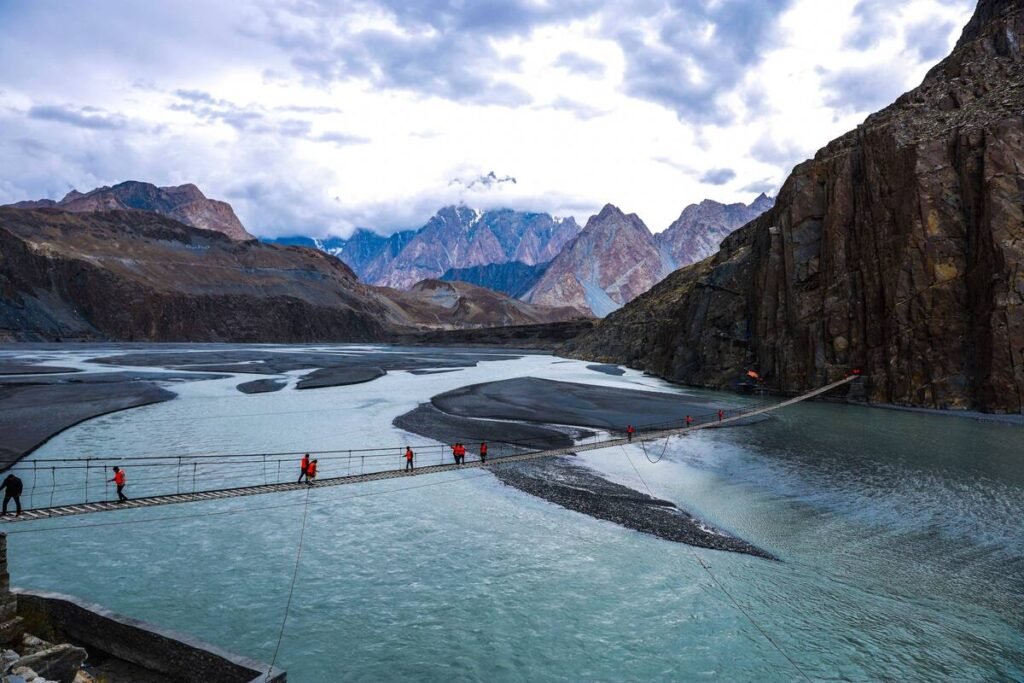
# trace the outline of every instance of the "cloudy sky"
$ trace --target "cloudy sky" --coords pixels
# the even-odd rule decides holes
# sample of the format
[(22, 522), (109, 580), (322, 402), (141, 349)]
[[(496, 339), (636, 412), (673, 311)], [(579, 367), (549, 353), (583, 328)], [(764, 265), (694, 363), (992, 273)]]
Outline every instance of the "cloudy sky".
[(135, 178), (166, 186), (194, 181), (208, 196), (230, 201), (246, 226), (257, 235), (347, 234), (357, 225), (386, 232), (420, 225), (442, 205), (460, 202), (479, 208), (507, 206), (586, 218), (608, 201), (637, 214), (656, 232), (665, 229), (686, 204), (705, 198), (750, 202), (759, 191), (775, 192), (793, 165), (921, 81), (926, 70), (950, 50), (974, 6), (972, 0), (435, 0), (252, 0), (248, 2), (89, 0), (0, 0), (0, 203), (65, 194)]

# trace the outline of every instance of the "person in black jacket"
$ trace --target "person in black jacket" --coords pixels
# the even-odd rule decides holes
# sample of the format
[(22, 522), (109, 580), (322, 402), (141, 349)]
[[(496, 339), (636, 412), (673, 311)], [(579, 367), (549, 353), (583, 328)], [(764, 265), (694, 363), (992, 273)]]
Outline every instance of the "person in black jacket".
[(21, 479), (13, 474), (9, 474), (5, 479), (0, 486), (5, 492), (2, 507), (2, 514), (6, 515), (9, 503), (13, 499), (16, 506), (16, 515), (20, 516), (22, 512), (22, 507), (20, 501), (20, 496), (23, 490), (23, 483)]

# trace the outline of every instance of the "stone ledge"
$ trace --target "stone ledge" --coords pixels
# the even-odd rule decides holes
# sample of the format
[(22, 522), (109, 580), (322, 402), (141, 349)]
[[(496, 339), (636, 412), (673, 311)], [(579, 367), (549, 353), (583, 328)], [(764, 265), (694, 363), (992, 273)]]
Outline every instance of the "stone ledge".
[(286, 672), (275, 668), (268, 673), (269, 665), (225, 651), (188, 635), (115, 613), (101, 606), (63, 594), (14, 588), (12, 592), (18, 599), (18, 613), (30, 632), (53, 642), (69, 641), (83, 646), (91, 652), (98, 651), (178, 681), (185, 672), (189, 680), (209, 680), (221, 683), (286, 683)]

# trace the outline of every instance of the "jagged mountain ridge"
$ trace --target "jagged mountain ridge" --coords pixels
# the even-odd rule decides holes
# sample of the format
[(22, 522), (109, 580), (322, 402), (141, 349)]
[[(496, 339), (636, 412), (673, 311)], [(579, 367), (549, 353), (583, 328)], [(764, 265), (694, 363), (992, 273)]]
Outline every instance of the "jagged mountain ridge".
[(656, 244), (653, 235), (636, 214), (626, 214), (609, 203), (596, 215), (590, 218), (583, 230), (554, 260), (537, 283), (523, 298), (529, 302), (542, 305), (567, 305), (591, 312), (600, 317), (606, 315), (660, 281), (671, 269)]
[[(544, 213), (523, 212), (507, 209), (481, 211), (462, 206), (449, 206), (441, 209), (423, 226), (416, 230), (401, 231), (385, 236), (364, 228), (358, 229), (349, 239), (332, 238), (330, 251), (349, 265), (365, 283), (408, 289), (424, 279), (441, 279), (449, 270), (518, 262), (533, 266), (551, 261), (580, 230), (573, 218), (559, 219)], [(267, 241), (279, 243), (295, 243), (297, 239), (316, 243), (313, 238), (287, 237)], [(486, 281), (475, 283), (486, 287), (490, 286)]]
[(676, 220), (666, 230), (655, 235), (656, 244), (670, 257), (674, 269), (686, 266), (713, 255), (718, 249), (722, 241), (731, 233), (759, 216), (774, 205), (774, 199), (763, 193), (748, 205), (741, 203), (725, 204), (709, 199), (687, 206)]
[(158, 187), (150, 183), (135, 181), (126, 181), (110, 187), (105, 186), (83, 193), (73, 190), (59, 201), (48, 200), (24, 201), (9, 205), (14, 208), (50, 208), (72, 212), (122, 211), (137, 210), (153, 212), (197, 228), (220, 232), (236, 240), (251, 240), (256, 239), (247, 232), (228, 203), (222, 201), (209, 199), (193, 184), (168, 187)]
[(389, 274), (379, 283), (406, 289), (421, 280), (440, 277), (449, 269), (518, 261), (531, 265), (550, 261), (579, 231), (573, 218), (557, 219), (545, 213), (526, 213), (505, 209), (481, 211), (462, 206), (442, 208), (408, 243), (391, 264)]
[(1020, 159), (1024, 158), (1024, 0), (982, 0), (950, 56), (931, 69), (921, 84), (795, 168), (783, 186), (773, 209), (726, 239), (716, 256), (679, 271), (566, 347), (571, 355), (624, 362), (681, 382), (716, 387), (729, 385), (748, 368), (757, 369), (773, 389), (794, 393), (822, 385), (856, 367), (863, 371), (868, 399), (880, 402), (1018, 413), (1024, 410), (1024, 180)]
[[(559, 220), (542, 213), (527, 213), (507, 209), (481, 211), (458, 205), (443, 208), (420, 230), (396, 232), (386, 237), (361, 227), (349, 238), (278, 238), (270, 242), (313, 246), (334, 255), (350, 265), (364, 282), (407, 289), (424, 279), (460, 280), (547, 306), (569, 306), (604, 316), (666, 276), (671, 271), (712, 254), (723, 237), (772, 206), (772, 199), (762, 194), (750, 204), (724, 204), (711, 200), (688, 206), (668, 230), (653, 236), (645, 226), (621, 244), (607, 235), (592, 242), (586, 237), (572, 256), (567, 253), (580, 231), (573, 219)], [(541, 281), (553, 262), (560, 258), (557, 274)], [(652, 249), (661, 254), (653, 259)]]
[(710, 200), (688, 206), (668, 229), (654, 235), (636, 214), (627, 215), (613, 205), (606, 205), (599, 214), (591, 218), (578, 237), (557, 256), (540, 279), (524, 296), (527, 301), (548, 305), (557, 302), (591, 312), (600, 318), (607, 315), (649, 289), (679, 267), (707, 257), (716, 250), (724, 237), (770, 208), (774, 200), (762, 194), (749, 205), (738, 203), (728, 205)]
[(405, 247), (416, 235), (416, 230), (400, 231), (385, 237), (366, 229), (358, 229), (348, 240), (338, 256), (354, 269), (364, 282), (383, 285), (386, 281), (395, 260)]

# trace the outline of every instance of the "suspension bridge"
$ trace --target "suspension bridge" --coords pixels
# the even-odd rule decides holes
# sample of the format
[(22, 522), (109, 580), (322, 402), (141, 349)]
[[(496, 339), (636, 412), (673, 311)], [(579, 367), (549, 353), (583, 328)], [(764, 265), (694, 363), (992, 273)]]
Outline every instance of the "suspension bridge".
[[(39, 520), (122, 510), (305, 490), (308, 484), (292, 481), (280, 482), (282, 463), (293, 469), (300, 452), (270, 454), (228, 454), (193, 456), (141, 456), (133, 458), (110, 458), (106, 462), (94, 463), (92, 459), (62, 459), (60, 463), (72, 463), (39, 468), (39, 462), (33, 463), (30, 502), (38, 495), (47, 495), (46, 486), (37, 494), (37, 479), (48, 471), (52, 474), (48, 506), (26, 508), (20, 516), (4, 515), (0, 526)], [(473, 460), (461, 465), (443, 462), (446, 445), (438, 446), (442, 461), (437, 464), (421, 465), (407, 471), (401, 468), (366, 471), (368, 458), (372, 468), (384, 458), (395, 458), (394, 452), (404, 453), (404, 449), (365, 449), (373, 453), (354, 451), (316, 451), (320, 459), (347, 460), (346, 474), (316, 479), (315, 488), (332, 487), (426, 475), (458, 470), (490, 467), (495, 464), (525, 461), (621, 446), (634, 442), (643, 443), (712, 428), (728, 426), (817, 397), (860, 378), (854, 375), (780, 402), (738, 411), (722, 411), (696, 417), (691, 425), (685, 421), (639, 426), (643, 429), (631, 438), (598, 434), (592, 439), (566, 446), (551, 447), (529, 442), (491, 442), (505, 447), (509, 454), (489, 457), (487, 461)], [(96, 468), (105, 473), (108, 464), (132, 462), (134, 471), (149, 466), (174, 470), (175, 492), (137, 497), (121, 503), (105, 500), (89, 501), (89, 471)], [(261, 465), (265, 483), (196, 491), (196, 476), (200, 466), (218, 465), (231, 460), (244, 464)], [(58, 489), (55, 476), (57, 470), (86, 470), (84, 501), (53, 505), (53, 498)], [(149, 484), (170, 484), (171, 476), (137, 480)], [(277, 481), (269, 482), (268, 463), (277, 465)], [(61, 493), (77, 488), (79, 484), (61, 485)], [(191, 489), (181, 491), (183, 480), (187, 483), (191, 474)], [(354, 463), (358, 464), (359, 471), (354, 473)]]

